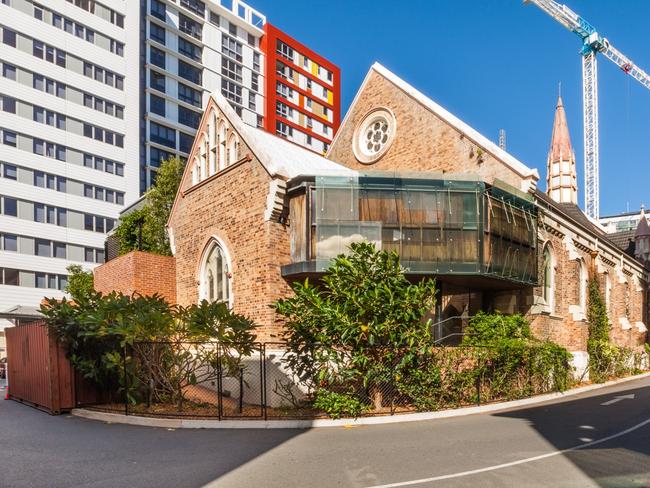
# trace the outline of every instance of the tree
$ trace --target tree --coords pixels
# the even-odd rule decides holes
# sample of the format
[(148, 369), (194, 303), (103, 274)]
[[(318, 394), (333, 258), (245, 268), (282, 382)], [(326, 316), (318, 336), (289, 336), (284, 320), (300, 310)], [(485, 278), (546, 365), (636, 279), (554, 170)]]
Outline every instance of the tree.
[(381, 406), (388, 379), (408, 369), (412, 361), (431, 345), (430, 321), (423, 319), (435, 304), (435, 282), (427, 279), (413, 285), (406, 278), (397, 253), (376, 250), (372, 243), (355, 243), (350, 246), (350, 254), (336, 257), (323, 278), (321, 287), (307, 281), (293, 285), (295, 296), (275, 302), (276, 311), (286, 318), (287, 337), (289, 353), (284, 357), (290, 368), (297, 373), (303, 383), (312, 388), (324, 385), (336, 385), (335, 390), (364, 386), (376, 407)]
[[(185, 164), (178, 158), (171, 158), (162, 162), (153, 185), (145, 195), (145, 203), (142, 208), (122, 217), (114, 233), (120, 244), (120, 254), (124, 254), (134, 250), (141, 250), (164, 255), (171, 255), (170, 244), (166, 229), (166, 225), (180, 184)], [(140, 231), (143, 235), (140, 248)]]
[(89, 297), (94, 291), (94, 279), (92, 271), (84, 271), (81, 265), (70, 265), (65, 269), (69, 272), (68, 283), (65, 289), (65, 292), (69, 293), (74, 301), (81, 301)]

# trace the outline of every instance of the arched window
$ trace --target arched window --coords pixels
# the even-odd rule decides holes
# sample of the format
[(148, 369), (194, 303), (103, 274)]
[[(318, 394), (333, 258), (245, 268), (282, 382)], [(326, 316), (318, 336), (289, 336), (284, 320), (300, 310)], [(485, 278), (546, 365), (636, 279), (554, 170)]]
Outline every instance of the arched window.
[(224, 251), (220, 244), (213, 242), (202, 267), (201, 274), (201, 298), (211, 302), (216, 301), (230, 303), (230, 290), (228, 262)]
[(544, 301), (551, 313), (554, 311), (555, 301), (555, 264), (551, 246), (547, 245), (544, 250), (543, 257), (543, 295)]
[(219, 171), (223, 169), (227, 166), (226, 157), (226, 144), (227, 132), (225, 123), (222, 122), (219, 127), (218, 132), (218, 138), (217, 142), (218, 148), (218, 165)]
[(233, 164), (238, 161), (238, 139), (233, 133), (228, 140), (227, 151), (227, 165), (229, 166)]
[(586, 264), (583, 259), (578, 259), (578, 273), (579, 297), (578, 295), (579, 302), (578, 302), (580, 309), (583, 313), (586, 313), (587, 307), (587, 299), (588, 277), (588, 273)]
[(194, 163), (192, 167), (192, 182), (193, 184), (197, 184), (200, 180), (200, 166), (199, 162), (197, 158), (194, 158)]
[(611, 301), (611, 295), (612, 289), (611, 278), (609, 272), (605, 272), (605, 299), (606, 311), (609, 313)]

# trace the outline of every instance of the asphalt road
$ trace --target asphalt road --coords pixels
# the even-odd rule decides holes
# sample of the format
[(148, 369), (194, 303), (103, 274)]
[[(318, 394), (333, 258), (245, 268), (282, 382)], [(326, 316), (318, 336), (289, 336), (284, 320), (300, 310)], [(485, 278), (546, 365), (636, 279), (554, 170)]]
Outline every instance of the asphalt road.
[(422, 422), (361, 427), (303, 430), (172, 430), (108, 424), (65, 416), (53, 417), (15, 402), (0, 400), (0, 487), (89, 487), (226, 488), (317, 487), (582, 487), (650, 487), (650, 377), (531, 408)]

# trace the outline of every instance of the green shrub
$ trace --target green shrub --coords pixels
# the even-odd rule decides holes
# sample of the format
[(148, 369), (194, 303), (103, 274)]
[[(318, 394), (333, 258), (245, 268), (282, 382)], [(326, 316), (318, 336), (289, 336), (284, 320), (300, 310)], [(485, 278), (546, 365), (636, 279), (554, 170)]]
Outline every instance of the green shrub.
[(486, 346), (496, 344), (503, 340), (520, 339), (530, 339), (532, 335), (528, 321), (521, 314), (507, 315), (497, 313), (491, 314), (481, 311), (470, 319), (463, 338), (463, 345), (471, 345)]
[(336, 256), (319, 286), (307, 281), (293, 285), (295, 296), (275, 302), (275, 310), (286, 319), (288, 353), (283, 357), (289, 368), (297, 374), (303, 384), (314, 390), (322, 382), (340, 385), (361, 385), (367, 389), (375, 406), (392, 403), (392, 398), (385, 398), (386, 386), (387, 380), (395, 373), (403, 375), (415, 358), (431, 345), (431, 323), (423, 318), (433, 308), (435, 301), (435, 282), (430, 280), (412, 284), (406, 278), (395, 252), (378, 251), (370, 243), (356, 243), (351, 245), (349, 254)]
[(320, 389), (316, 391), (313, 407), (324, 412), (333, 419), (337, 419), (343, 417), (352, 417), (356, 418), (369, 410), (369, 406), (365, 404), (358, 398), (351, 394), (340, 393), (331, 391), (324, 389)]

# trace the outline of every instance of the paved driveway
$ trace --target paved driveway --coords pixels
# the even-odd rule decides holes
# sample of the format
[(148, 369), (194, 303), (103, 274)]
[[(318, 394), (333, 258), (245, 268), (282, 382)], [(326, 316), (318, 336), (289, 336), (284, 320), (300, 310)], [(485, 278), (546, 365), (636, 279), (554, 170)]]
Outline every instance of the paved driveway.
[(65, 416), (53, 417), (15, 402), (0, 400), (0, 441), (2, 456), (0, 467), (0, 486), (9, 488), (38, 487), (159, 487), (233, 487), (396, 487), (406, 486), (429, 487), (650, 487), (650, 378), (572, 397), (570, 401), (550, 402), (537, 407), (499, 413), (403, 424), (306, 430), (172, 430), (108, 424)]

